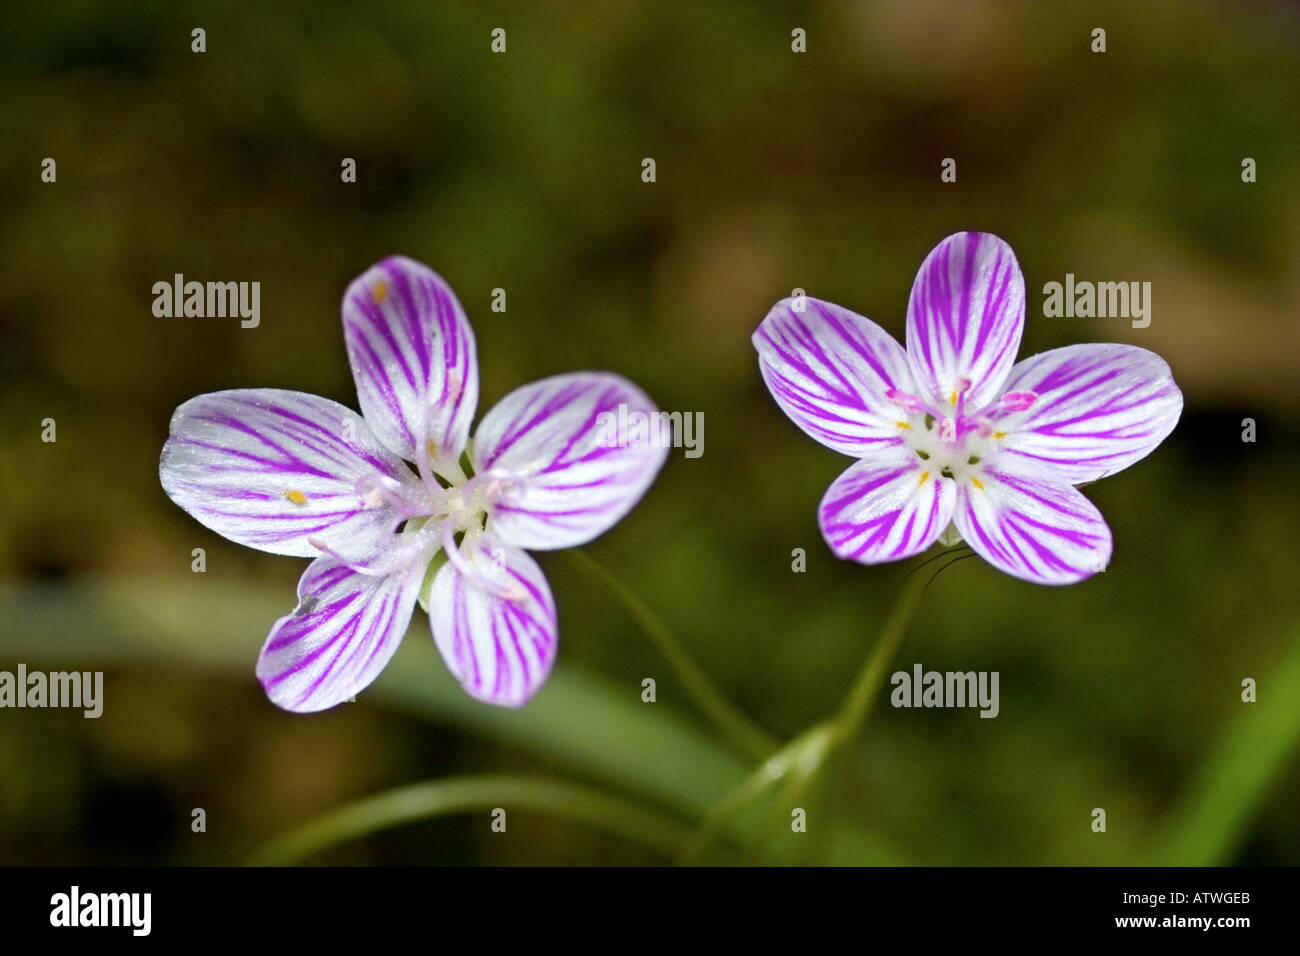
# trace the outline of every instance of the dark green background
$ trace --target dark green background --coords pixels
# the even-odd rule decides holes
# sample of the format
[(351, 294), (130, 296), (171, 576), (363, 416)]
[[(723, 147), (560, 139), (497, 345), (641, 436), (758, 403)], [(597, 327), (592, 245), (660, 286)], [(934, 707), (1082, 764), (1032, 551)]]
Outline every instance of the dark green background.
[[(337, 315), (344, 286), (379, 257), (400, 252), (430, 263), (455, 287), (477, 332), (484, 411), (513, 387), (557, 372), (604, 367), (636, 380), (664, 409), (704, 413), (704, 457), (673, 455), (641, 507), (587, 551), (649, 602), (749, 714), (784, 738), (834, 711), (874, 640), (907, 566), (866, 568), (834, 560), (816, 530), (816, 502), (848, 461), (803, 436), (766, 395), (748, 338), (771, 304), (798, 286), (869, 316), (900, 337), (914, 271), (937, 240), (961, 228), (996, 232), (1016, 249), (1029, 289), (1024, 355), (1075, 342), (1130, 341), (1166, 356), (1187, 399), (1182, 424), (1152, 457), (1086, 490), (1113, 527), (1116, 555), (1107, 573), (1070, 589), (1037, 588), (966, 560), (936, 580), (904, 643), (898, 666), (1001, 672), (1001, 712), (892, 710), (882, 698), (864, 738), (841, 765), (807, 836), (825, 835), (827, 814), (857, 823), (862, 840), (776, 841), (771, 857), (879, 863), (1300, 863), (1297, 768), (1300, 284), (1300, 15), (1287, 3), (862, 2), (795, 5), (650, 1), (591, 4), (8, 4), (0, 21), (0, 305), (3, 409), (0, 667), (104, 669), (106, 712), (97, 722), (60, 710), (0, 712), (0, 845), (5, 863), (233, 862), (313, 815), (391, 786), (467, 772), (524, 770), (581, 779), (694, 822), (747, 768), (694, 712), (678, 681), (617, 604), (563, 555), (542, 555), (561, 613), (557, 675), (525, 711), (507, 714), (464, 699), (435, 653), (422, 612), (389, 671), (355, 703), (312, 718), (281, 713), (265, 700), (252, 669), (269, 624), (291, 608), (302, 562), (242, 549), (201, 528), (162, 495), (156, 463), (173, 407), (201, 391), (271, 385), (355, 403)], [(422, 823), (347, 844), (313, 859), (349, 863), (659, 863), (655, 852), (547, 815), (520, 813), (496, 836), (482, 814)], [(1151, 281), (1154, 321), (1043, 318), (1041, 286), (1070, 272), (1081, 279)], [(180, 272), (195, 280), (261, 281), (262, 321), (154, 318), (151, 285)], [(1259, 704), (1240, 703), (1241, 679), (1259, 680)], [(957, 158), (958, 183), (940, 183), (940, 160)], [(340, 183), (342, 157), (357, 159), (359, 182)], [(645, 676), (658, 679), (658, 704), (639, 702)], [(207, 549), (207, 575), (189, 572), (193, 547)], [(508, 53), (490, 53), (490, 30), (507, 29)], [(1090, 832), (1091, 808), (1107, 809), (1108, 833)], [(192, 807), (206, 808), (208, 832), (190, 833)], [(790, 52), (792, 28), (807, 29), (808, 53)], [(1242, 157), (1258, 161), (1258, 183), (1240, 181)], [(207, 53), (189, 52), (194, 26), (207, 29)], [(57, 184), (39, 181), (45, 156), (58, 160)], [(39, 441), (43, 418), (57, 419), (57, 444)], [(507, 313), (489, 311), (494, 287), (508, 290)], [(1242, 418), (1258, 421), (1258, 443), (1241, 442)], [(790, 572), (794, 547), (808, 550), (807, 573)], [(657, 183), (640, 181), (642, 158), (657, 160)], [(1107, 29), (1107, 53), (1089, 51), (1096, 26)]]

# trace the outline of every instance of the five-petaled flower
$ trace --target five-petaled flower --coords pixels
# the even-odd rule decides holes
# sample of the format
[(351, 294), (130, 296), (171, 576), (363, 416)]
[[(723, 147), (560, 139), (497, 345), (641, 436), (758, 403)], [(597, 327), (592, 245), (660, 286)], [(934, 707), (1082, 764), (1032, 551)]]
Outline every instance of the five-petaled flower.
[(614, 374), (587, 372), (554, 376), (515, 390), (485, 415), (469, 447), (470, 478), (461, 464), (480, 386), (473, 332), (452, 289), (427, 266), (392, 256), (352, 282), (341, 305), (346, 345), (363, 416), (327, 398), (277, 389), (232, 390), (199, 396), (177, 408), (161, 458), (161, 482), (168, 496), (202, 524), (235, 542), (273, 553), (315, 558), (299, 581), (297, 608), (273, 625), (256, 666), (257, 675), (273, 703), (293, 711), (319, 711), (349, 699), (375, 679), (402, 640), (439, 549), (447, 556), (425, 593), (435, 644), (468, 694), (495, 704), (520, 707), (542, 685), (552, 667), (557, 645), (556, 610), (547, 580), (526, 551), (566, 548), (588, 542), (622, 519), (652, 483), (668, 451), (645, 442), (607, 443), (598, 435), (601, 416), (624, 406), (653, 416), (658, 410), (639, 387)]
[(1066, 585), (1105, 569), (1112, 555), (1112, 534), (1096, 507), (1073, 486), (1115, 473), (1147, 455), (1174, 429), (1182, 410), (1182, 396), (1165, 361), (1150, 351), (1122, 344), (1080, 344), (1048, 351), (1014, 364), (1024, 325), (1024, 280), (1012, 249), (994, 234), (966, 232), (944, 239), (923, 262), (911, 291), (906, 326), (906, 350), (871, 320), (831, 303), (810, 298), (786, 299), (776, 304), (753, 335), (764, 380), (780, 407), (806, 433), (828, 447), (859, 460), (831, 484), (819, 507), (819, 525), (835, 555), (870, 565), (917, 555), (954, 528), (975, 552), (1006, 573), (1037, 583)]

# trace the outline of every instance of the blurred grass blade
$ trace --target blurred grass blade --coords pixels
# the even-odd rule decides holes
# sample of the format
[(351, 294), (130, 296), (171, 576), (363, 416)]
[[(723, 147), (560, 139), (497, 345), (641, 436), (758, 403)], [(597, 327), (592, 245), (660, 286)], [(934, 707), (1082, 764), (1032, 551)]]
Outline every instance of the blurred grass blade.
[(1233, 704), (1240, 709), (1196, 773), (1179, 803), (1173, 809), (1158, 841), (1152, 864), (1176, 866), (1209, 866), (1230, 864), (1256, 811), (1300, 742), (1300, 629), (1296, 630), (1282, 659), (1272, 672), (1257, 678), (1257, 702)]
[[(624, 690), (560, 660), (545, 689), (522, 711), (488, 706), (469, 698), (452, 678), (435, 650), (426, 619), (418, 613), (399, 652), (376, 682), (357, 701), (393, 705), (553, 758), (566, 766), (652, 800), (689, 817), (700, 815), (745, 775), (745, 766), (729, 752), (715, 745), (668, 704), (642, 705), (639, 685)], [(254, 662), (269, 625), (293, 605), (293, 591), (231, 583), (195, 575), (168, 579), (93, 578), (70, 584), (19, 587), (0, 583), (0, 652), (6, 659), (103, 665), (112, 677), (113, 664), (165, 668), (188, 664), (224, 672), (255, 687)]]
[[(390, 706), (508, 744), (690, 820), (699, 820), (744, 780), (751, 767), (714, 742), (669, 703), (642, 704), (639, 683), (627, 689), (565, 662), (563, 654), (545, 688), (522, 711), (493, 707), (470, 699), (450, 676), (433, 646), (426, 619), (419, 614), (393, 661), (357, 701)], [(96, 665), (111, 679), (116, 669), (193, 667), (221, 673), (255, 687), (253, 665), (270, 624), (292, 607), (293, 589), (254, 586), (194, 574), (167, 578), (98, 577), (40, 585), (0, 581), (0, 658), (31, 665), (71, 663), (80, 669)], [(875, 864), (902, 860), (897, 851), (856, 823), (838, 824), (829, 842), (835, 863)], [(743, 843), (755, 828), (738, 819), (728, 832)], [(258, 706), (273, 708), (257, 690)], [(113, 702), (106, 689), (106, 709)]]
[(626, 837), (672, 857), (686, 844), (690, 831), (683, 825), (644, 808), (585, 786), (551, 778), (516, 775), (478, 775), (439, 780), (398, 788), (350, 803), (316, 818), (267, 845), (249, 860), (250, 865), (290, 865), (335, 845), (385, 829), (437, 817), (474, 812), (489, 813), (499, 806), (509, 814), (519, 811), (536, 811), (581, 822)]

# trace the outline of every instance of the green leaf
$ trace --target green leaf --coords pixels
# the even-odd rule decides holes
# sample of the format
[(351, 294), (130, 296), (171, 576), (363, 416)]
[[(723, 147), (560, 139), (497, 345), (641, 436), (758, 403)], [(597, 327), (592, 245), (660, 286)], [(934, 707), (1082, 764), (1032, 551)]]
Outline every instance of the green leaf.
[(249, 865), (292, 865), (319, 851), (351, 839), (412, 822), (455, 814), (501, 809), (538, 811), (583, 822), (650, 846), (670, 857), (682, 850), (691, 831), (680, 823), (592, 788), (550, 778), (522, 775), (492, 774), (443, 779), (399, 788), (353, 802), (316, 818), (272, 842), (252, 857)]
[[(439, 723), (453, 725), (548, 758), (561, 768), (637, 797), (687, 819), (698, 820), (741, 783), (751, 768), (668, 703), (642, 704), (639, 684), (623, 687), (561, 659), (548, 683), (527, 707), (516, 711), (493, 707), (468, 698), (450, 675), (435, 650), (426, 620), (418, 614), (401, 648), (379, 679), (357, 701), (396, 707)], [(35, 664), (74, 661), (77, 666), (170, 668), (192, 666), (252, 682), (257, 653), (271, 624), (293, 607), (293, 591), (224, 581), (198, 574), (167, 578), (97, 577), (50, 585), (0, 583), (0, 618), (4, 657)], [(898, 853), (858, 825), (839, 822), (827, 842), (839, 863), (900, 862)], [(743, 843), (754, 831), (753, 821), (740, 819), (728, 832)]]

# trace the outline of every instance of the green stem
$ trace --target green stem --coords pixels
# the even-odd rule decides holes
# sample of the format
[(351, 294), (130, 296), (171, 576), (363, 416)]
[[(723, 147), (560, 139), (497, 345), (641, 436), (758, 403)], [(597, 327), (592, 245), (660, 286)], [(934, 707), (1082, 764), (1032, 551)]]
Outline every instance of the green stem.
[(822, 722), (806, 730), (764, 761), (706, 815), (677, 859), (678, 865), (692, 865), (698, 862), (736, 816), (753, 801), (792, 772), (807, 769), (821, 761), (820, 755), (832, 736), (831, 724)]
[(274, 840), (251, 857), (249, 865), (290, 865), (322, 850), (377, 831), (415, 821), (463, 813), (489, 811), (499, 807), (508, 811), (532, 810), (577, 820), (628, 838), (672, 856), (681, 852), (691, 838), (688, 827), (640, 806), (586, 786), (550, 778), (515, 775), (478, 775), (439, 780), (403, 787), (368, 797), (328, 812)]
[[(836, 727), (833, 721), (826, 721), (814, 727), (814, 733), (800, 757), (790, 768), (780, 792), (771, 802), (768, 814), (759, 832), (760, 836), (784, 832), (788, 839), (792, 810), (802, 808), (809, 817), (817, 812), (818, 798), (813, 788), (818, 781), (818, 774), (823, 763), (837, 744)], [(771, 851), (775, 840), (759, 839), (751, 849), (751, 863), (763, 863)], [(803, 836), (797, 842), (805, 858), (811, 858), (811, 836)], [(813, 832), (822, 832), (820, 824), (815, 823), (812, 827)]]
[(621, 601), (651, 641), (663, 655), (702, 710), (736, 746), (752, 757), (763, 760), (778, 750), (781, 744), (739, 710), (712, 681), (669, 629), (640, 598), (595, 560), (581, 551), (573, 550), (568, 552), (569, 557)]
[(924, 591), (935, 576), (949, 565), (945, 565), (933, 575), (914, 573), (905, 581), (875, 646), (859, 672), (835, 720), (836, 732), (835, 746), (842, 747), (850, 744), (867, 722), (882, 685)]
[(813, 738), (801, 761), (793, 766), (794, 773), (787, 786), (788, 802), (798, 803), (812, 789), (828, 761), (851, 744), (865, 726), (910, 622), (927, 587), (941, 572), (964, 556), (960, 555), (940, 565), (938, 570), (930, 574), (920, 573), (930, 562), (948, 556), (942, 555), (918, 565), (906, 577), (877, 641), (850, 688), (838, 713), (821, 727), (826, 732), (821, 739)]
[[(878, 640), (851, 687), (840, 709), (834, 717), (812, 726), (766, 760), (705, 817), (678, 860), (683, 865), (697, 862), (726, 826), (751, 803), (776, 784), (789, 777), (786, 793), (792, 800), (799, 800), (811, 789), (828, 759), (839, 750), (851, 743), (865, 724), (893, 659), (924, 592), (937, 575), (964, 555), (959, 555), (928, 576), (919, 572), (935, 558), (918, 565), (905, 580)], [(777, 818), (774, 807), (771, 819)]]

